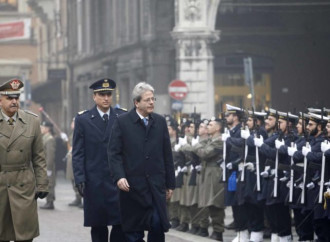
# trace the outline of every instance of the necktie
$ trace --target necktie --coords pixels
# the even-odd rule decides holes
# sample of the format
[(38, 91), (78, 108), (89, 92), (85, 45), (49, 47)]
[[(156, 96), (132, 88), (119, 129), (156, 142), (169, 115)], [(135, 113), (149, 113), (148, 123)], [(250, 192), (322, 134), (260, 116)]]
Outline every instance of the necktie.
[(103, 117), (105, 123), (107, 123), (109, 119), (108, 114), (104, 114)]
[(13, 118), (9, 118), (8, 120), (8, 124), (12, 126), (14, 126), (14, 119)]
[(143, 121), (146, 127), (148, 124), (148, 119), (147, 118), (143, 118)]

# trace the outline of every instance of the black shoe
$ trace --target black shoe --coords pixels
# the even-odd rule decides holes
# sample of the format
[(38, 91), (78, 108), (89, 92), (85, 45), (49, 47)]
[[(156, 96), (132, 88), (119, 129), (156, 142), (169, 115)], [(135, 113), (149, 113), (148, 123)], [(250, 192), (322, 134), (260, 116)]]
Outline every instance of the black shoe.
[(233, 230), (236, 229), (236, 226), (234, 221), (229, 224), (224, 226), (225, 228), (229, 230)]
[(189, 225), (187, 223), (183, 223), (175, 229), (178, 231), (183, 232), (187, 232), (189, 229)]
[(188, 233), (193, 234), (197, 234), (200, 228), (199, 226), (192, 226), (190, 230), (189, 229)]
[(212, 239), (219, 241), (223, 241), (223, 237), (222, 233), (218, 232), (213, 232), (211, 236), (209, 237)]
[(72, 206), (77, 206), (78, 207), (82, 205), (81, 199), (76, 198), (76, 199), (67, 205)]
[(180, 224), (179, 220), (177, 219), (172, 219), (171, 222), (171, 227), (172, 229), (177, 228)]
[(203, 237), (208, 237), (209, 236), (208, 229), (207, 228), (203, 228), (201, 226), (197, 234), (196, 235)]
[(54, 205), (53, 202), (48, 202), (44, 205), (39, 207), (42, 209), (46, 209), (53, 210), (54, 209)]

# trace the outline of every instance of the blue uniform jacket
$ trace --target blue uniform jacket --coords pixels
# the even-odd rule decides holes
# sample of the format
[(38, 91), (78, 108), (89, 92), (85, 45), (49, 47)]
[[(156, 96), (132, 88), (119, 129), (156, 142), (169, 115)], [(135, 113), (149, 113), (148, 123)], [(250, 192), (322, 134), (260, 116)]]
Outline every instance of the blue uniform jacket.
[(84, 226), (103, 226), (120, 224), (119, 203), (119, 195), (117, 186), (113, 182), (110, 175), (110, 171), (108, 163), (107, 150), (107, 145), (109, 140), (111, 128), (114, 121), (117, 116), (125, 111), (118, 109), (111, 108), (109, 119), (107, 125), (101, 117), (95, 105), (95, 107), (76, 116), (73, 137), (73, 141), (72, 158), (75, 183), (77, 184), (85, 182), (84, 201)]

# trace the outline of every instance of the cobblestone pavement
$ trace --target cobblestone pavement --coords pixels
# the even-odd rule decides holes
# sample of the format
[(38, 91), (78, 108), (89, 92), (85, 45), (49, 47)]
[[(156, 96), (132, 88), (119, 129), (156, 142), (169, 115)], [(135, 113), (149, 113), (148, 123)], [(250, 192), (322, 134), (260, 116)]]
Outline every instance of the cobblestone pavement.
[[(83, 210), (75, 207), (67, 206), (74, 198), (72, 187), (70, 182), (64, 179), (63, 173), (59, 172), (57, 181), (56, 190), (55, 210), (45, 210), (39, 209), (39, 214), (40, 234), (42, 234), (33, 241), (38, 242), (90, 242), (90, 228), (83, 227)], [(186, 233), (170, 230), (166, 235), (166, 242), (208, 242), (215, 241), (208, 238), (204, 238)], [(224, 234), (224, 242), (231, 241), (235, 236), (235, 232), (232, 230), (226, 230)], [(226, 209), (226, 215), (225, 224), (231, 223), (232, 219), (231, 209)], [(45, 204), (45, 199), (38, 201), (39, 206)], [(210, 234), (212, 231), (210, 227)], [(269, 241), (268, 239), (263, 241)]]

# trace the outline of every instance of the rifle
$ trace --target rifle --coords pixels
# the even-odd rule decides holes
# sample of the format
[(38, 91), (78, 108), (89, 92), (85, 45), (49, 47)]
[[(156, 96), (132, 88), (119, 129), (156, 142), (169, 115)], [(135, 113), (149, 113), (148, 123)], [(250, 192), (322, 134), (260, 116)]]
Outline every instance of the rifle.
[[(322, 203), (323, 199), (324, 184), (325, 168), (325, 156), (323, 151), (322, 155), (322, 159), (321, 174), (320, 185), (319, 192), (319, 196), (318, 203)], [(327, 143), (328, 143), (328, 141), (324, 141)]]
[(191, 152), (190, 151), (191, 161), (188, 165), (189, 165), (193, 168), (192, 169), (189, 182), (188, 183), (189, 186), (196, 186), (197, 184), (197, 173), (198, 173), (196, 169), (196, 166), (200, 165), (201, 163), (200, 159), (195, 153)]
[[(259, 192), (261, 191), (260, 174), (260, 169), (259, 156), (259, 152), (258, 148), (260, 148), (256, 146), (255, 148), (256, 156), (256, 184), (257, 192)], [(257, 122), (257, 118), (255, 116), (254, 112), (254, 108), (252, 109), (253, 113), (253, 125), (255, 132), (255, 137), (260, 138), (260, 128)]]
[[(293, 170), (294, 163), (293, 156), (291, 156), (290, 167), (290, 173), (289, 190), (289, 203), (292, 203), (293, 201), (294, 182), (294, 168)], [(292, 129), (292, 127), (289, 127), (289, 136), (291, 140), (291, 144), (290, 142), (292, 148), (295, 147), (294, 139), (294, 135)], [(289, 112), (288, 114), (288, 123), (289, 121)]]
[[(248, 149), (247, 140), (245, 140), (244, 152), (243, 165), (241, 173), (241, 177), (240, 181), (243, 182), (245, 181), (245, 168), (246, 160), (248, 152)], [(248, 115), (244, 115), (243, 119), (242, 117), (243, 124), (242, 125), (242, 130), (244, 126), (246, 131), (247, 129), (248, 131), (248, 126), (246, 126), (246, 122), (247, 120), (246, 116)], [(248, 111), (247, 112), (248, 114)]]
[[(279, 158), (279, 154), (278, 149), (276, 149), (276, 153), (275, 166), (275, 171), (274, 184), (273, 193), (273, 197), (276, 198), (278, 197), (278, 168)], [(284, 133), (282, 131), (278, 131), (280, 132), (278, 140), (279, 138), (280, 142), (283, 138)], [(277, 126), (277, 130), (279, 130), (278, 119), (278, 113), (276, 110), (276, 116), (277, 122), (276, 120)]]
[[(222, 181), (225, 182), (226, 182), (227, 178), (226, 177), (226, 142), (223, 142), (223, 161), (220, 166), (221, 168), (222, 166)], [(224, 130), (224, 133), (228, 133), (229, 131), (226, 127)]]

